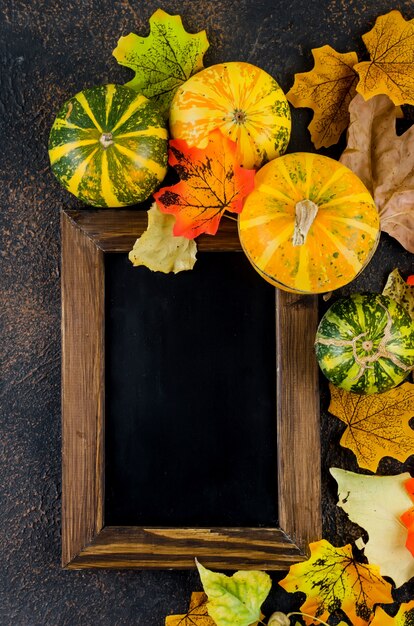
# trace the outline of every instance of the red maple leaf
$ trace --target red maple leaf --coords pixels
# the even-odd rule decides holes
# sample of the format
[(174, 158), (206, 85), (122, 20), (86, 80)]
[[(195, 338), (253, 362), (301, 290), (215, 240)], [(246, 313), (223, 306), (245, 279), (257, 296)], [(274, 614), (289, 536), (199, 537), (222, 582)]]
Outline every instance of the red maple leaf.
[(170, 140), (169, 163), (175, 168), (181, 179), (179, 183), (173, 186), (164, 188), (153, 195), (161, 212), (175, 214), (176, 220), (173, 231), (174, 235), (192, 239), (203, 233), (214, 235), (217, 231), (221, 217), (225, 211), (240, 213), (243, 207), (244, 198), (253, 190), (255, 170), (245, 169), (239, 165), (237, 155), (237, 144), (224, 136), (217, 130), (210, 133), (206, 149), (190, 148), (184, 140)]

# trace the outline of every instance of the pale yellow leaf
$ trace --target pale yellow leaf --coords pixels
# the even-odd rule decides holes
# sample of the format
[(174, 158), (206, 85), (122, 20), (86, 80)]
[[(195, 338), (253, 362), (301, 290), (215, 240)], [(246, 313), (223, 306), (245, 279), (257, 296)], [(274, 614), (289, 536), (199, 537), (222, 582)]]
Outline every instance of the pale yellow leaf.
[(192, 269), (196, 261), (197, 247), (195, 241), (179, 236), (173, 236), (173, 229), (175, 221), (174, 216), (161, 213), (154, 201), (148, 212), (148, 227), (141, 237), (137, 239), (129, 255), (129, 260), (136, 266), (144, 265), (151, 270), (166, 273), (174, 272), (175, 274), (181, 271)]
[(379, 566), (382, 575), (392, 578), (398, 588), (414, 575), (414, 560), (411, 553), (406, 547), (407, 530), (401, 522), (400, 517), (413, 503), (404, 486), (405, 481), (410, 478), (410, 473), (405, 473), (394, 476), (378, 476), (362, 475), (337, 468), (331, 468), (330, 472), (338, 484), (338, 505), (348, 514), (350, 519), (368, 532), (369, 538), (366, 544), (358, 540), (357, 547), (364, 547), (365, 555), (370, 563), (374, 563)]
[(268, 626), (290, 626), (290, 620), (288, 616), (284, 613), (278, 611), (273, 613), (270, 617), (268, 621)]
[(407, 310), (414, 322), (414, 285), (409, 285), (400, 275), (398, 268), (395, 268), (389, 275), (385, 286), (382, 293), (392, 298), (398, 302)]

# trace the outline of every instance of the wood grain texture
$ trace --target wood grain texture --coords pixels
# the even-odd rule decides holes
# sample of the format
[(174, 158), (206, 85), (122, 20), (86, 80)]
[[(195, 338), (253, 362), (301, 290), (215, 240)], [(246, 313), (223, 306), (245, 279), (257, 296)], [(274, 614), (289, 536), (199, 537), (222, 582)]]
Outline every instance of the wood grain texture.
[(112, 526), (104, 528), (91, 544), (87, 546), (69, 565), (70, 569), (105, 567), (151, 568), (155, 569), (176, 567), (182, 569), (194, 568), (195, 557), (206, 566), (219, 569), (252, 569), (285, 570), (291, 563), (303, 560), (303, 554), (280, 529), (254, 528), (213, 528), (209, 529), (195, 528), (155, 528), (119, 527)]
[(313, 347), (318, 320), (318, 302), (316, 296), (304, 296), (283, 292), (277, 289), (276, 296), (277, 377), (277, 410), (279, 523), (291, 539), (307, 553), (307, 543), (322, 538), (321, 483), (320, 438), (320, 410), (319, 403), (318, 370)]
[[(129, 210), (66, 211), (62, 216), (63, 396), (63, 531), (62, 562), (69, 569), (94, 567), (131, 568), (194, 568), (194, 557), (199, 556), (207, 566), (222, 569), (287, 569), (290, 564), (306, 558), (307, 543), (322, 536), (318, 378), (316, 361), (313, 354), (313, 342), (318, 321), (317, 298), (288, 294), (275, 289), (277, 382), (277, 428), (278, 486), (279, 528), (178, 528), (104, 527), (103, 504), (104, 464), (104, 252), (128, 252), (135, 239), (147, 226), (146, 213)], [(214, 251), (241, 250), (235, 222), (228, 221), (216, 236), (200, 238), (199, 249)]]
[[(81, 228), (100, 250), (107, 252), (130, 252), (136, 240), (147, 229), (147, 211), (128, 209), (86, 209), (81, 211), (70, 210), (66, 212), (67, 217)], [(214, 236), (208, 235), (203, 235), (197, 238), (197, 246), (200, 251), (240, 251), (241, 247), (237, 234), (237, 222), (230, 218), (223, 217), (218, 233)]]
[(62, 561), (65, 566), (86, 544), (90, 543), (103, 526), (103, 479), (104, 367), (104, 279), (103, 254), (85, 234), (63, 212), (61, 223), (62, 247)]

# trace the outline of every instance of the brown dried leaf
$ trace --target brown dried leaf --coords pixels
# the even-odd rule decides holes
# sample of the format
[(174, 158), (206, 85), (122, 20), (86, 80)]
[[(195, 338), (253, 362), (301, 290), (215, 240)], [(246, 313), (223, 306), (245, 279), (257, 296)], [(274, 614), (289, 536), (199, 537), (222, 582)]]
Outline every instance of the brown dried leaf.
[(349, 106), (351, 121), (348, 131), (348, 146), (339, 160), (358, 175), (372, 194), (380, 214), (381, 229), (395, 238), (410, 252), (414, 252), (414, 125), (399, 137), (396, 133), (395, 120), (401, 113), (400, 109), (394, 105), (386, 95), (379, 95), (366, 101), (358, 93)]

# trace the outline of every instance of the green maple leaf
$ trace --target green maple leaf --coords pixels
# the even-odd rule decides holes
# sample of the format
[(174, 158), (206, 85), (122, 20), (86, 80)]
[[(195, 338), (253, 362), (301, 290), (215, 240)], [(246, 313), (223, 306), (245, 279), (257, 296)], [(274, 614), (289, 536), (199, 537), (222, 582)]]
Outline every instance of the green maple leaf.
[(204, 591), (208, 597), (208, 612), (210, 616), (218, 626), (249, 626), (258, 622), (261, 618), (260, 607), (270, 592), (271, 586), (271, 578), (263, 571), (239, 571), (230, 577), (220, 573), (213, 572), (204, 567), (196, 560), (197, 565)]
[(205, 30), (195, 34), (188, 34), (183, 26), (180, 15), (171, 16), (159, 8), (150, 18), (150, 33), (148, 37), (141, 37), (133, 33), (120, 38), (113, 54), (119, 63), (130, 68), (136, 72), (135, 77), (126, 85), (157, 102), (164, 115), (167, 116), (172, 99), (176, 91), (189, 77), (203, 68), (203, 56), (209, 46)]

